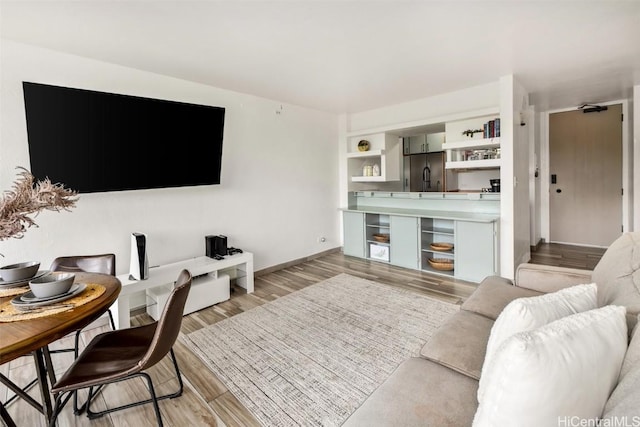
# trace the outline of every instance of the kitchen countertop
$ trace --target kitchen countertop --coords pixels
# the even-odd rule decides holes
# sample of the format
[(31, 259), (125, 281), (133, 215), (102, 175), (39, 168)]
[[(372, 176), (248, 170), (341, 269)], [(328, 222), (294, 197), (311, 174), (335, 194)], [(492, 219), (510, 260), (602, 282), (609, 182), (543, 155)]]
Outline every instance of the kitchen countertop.
[(418, 217), (422, 217), (438, 219), (459, 220), (464, 221), (492, 223), (499, 220), (499, 215), (495, 214), (451, 211), (435, 210), (413, 209), (367, 206), (355, 208), (341, 208), (340, 210), (347, 212), (355, 212), (405, 216)]

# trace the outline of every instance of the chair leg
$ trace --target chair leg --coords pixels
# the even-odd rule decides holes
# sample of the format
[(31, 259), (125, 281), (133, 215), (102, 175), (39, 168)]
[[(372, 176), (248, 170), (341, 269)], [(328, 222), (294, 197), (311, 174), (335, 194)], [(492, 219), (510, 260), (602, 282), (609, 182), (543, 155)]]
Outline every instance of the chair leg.
[(17, 427), (15, 423), (5, 408), (1, 401), (0, 403), (0, 420), (2, 420), (7, 427)]
[(63, 400), (64, 393), (59, 393), (54, 395), (55, 399), (55, 402), (49, 422), (49, 427), (55, 427), (56, 422), (57, 418), (66, 404), (69, 400), (73, 392), (67, 393), (67, 397)]
[[(112, 408), (97, 412), (91, 411), (90, 404), (96, 393), (92, 392), (92, 388), (90, 389), (88, 398), (86, 404), (86, 411), (89, 419), (95, 419), (109, 413), (138, 406), (149, 403), (153, 403), (155, 412), (158, 420), (158, 426), (161, 427), (163, 426), (162, 418), (159, 410), (158, 401), (161, 399), (157, 397), (155, 391), (151, 377), (146, 372), (141, 372), (113, 382), (117, 382), (130, 379), (139, 376), (143, 377), (146, 379), (151, 397), (152, 398)], [(168, 395), (163, 397), (169, 397)]]
[(172, 393), (157, 397), (155, 391), (151, 377), (145, 372), (137, 373), (112, 382), (118, 382), (130, 379), (137, 376), (143, 376), (147, 380), (149, 391), (151, 395), (150, 399), (143, 400), (136, 402), (97, 412), (90, 411), (90, 403), (99, 391), (102, 385), (94, 392), (92, 386), (90, 389), (88, 399), (82, 408), (86, 409), (87, 415), (90, 419), (95, 419), (109, 413), (149, 403), (153, 403), (158, 420), (158, 425), (162, 426), (163, 424), (158, 405), (158, 401), (169, 398), (172, 399), (181, 396), (183, 392), (183, 382), (175, 354), (172, 348), (170, 352), (171, 357), (179, 385), (178, 390)]
[(112, 330), (116, 331), (116, 328), (114, 320), (113, 315), (110, 309), (107, 311), (109, 318)]

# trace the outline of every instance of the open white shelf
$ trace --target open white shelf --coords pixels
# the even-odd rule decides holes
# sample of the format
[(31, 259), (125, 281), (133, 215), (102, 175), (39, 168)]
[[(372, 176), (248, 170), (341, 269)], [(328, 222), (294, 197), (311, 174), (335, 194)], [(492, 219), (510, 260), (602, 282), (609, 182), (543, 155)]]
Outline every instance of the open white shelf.
[(442, 144), (442, 150), (468, 150), (479, 149), (500, 148), (500, 137), (494, 137), (496, 138), (476, 139), (475, 140), (471, 139), (462, 141), (446, 142)]
[(372, 150), (361, 152), (360, 151), (347, 153), (347, 158), (362, 158), (379, 157), (385, 154), (385, 150), (384, 149), (380, 149), (378, 150)]
[(481, 169), (500, 168), (501, 164), (501, 159), (482, 159), (480, 160), (454, 161), (446, 162), (445, 167), (447, 169)]

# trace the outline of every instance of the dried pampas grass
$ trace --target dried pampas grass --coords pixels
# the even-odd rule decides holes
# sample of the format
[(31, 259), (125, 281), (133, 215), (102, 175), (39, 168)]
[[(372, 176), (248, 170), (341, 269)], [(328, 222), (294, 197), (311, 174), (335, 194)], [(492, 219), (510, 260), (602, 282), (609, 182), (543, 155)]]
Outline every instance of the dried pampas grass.
[(30, 216), (35, 216), (43, 210), (58, 211), (64, 210), (69, 211), (75, 206), (78, 199), (76, 191), (69, 189), (58, 183), (54, 184), (47, 178), (36, 182), (35, 178), (26, 168), (18, 167), (20, 172), (12, 190), (5, 191), (0, 200), (0, 241), (12, 238), (22, 238), (27, 229), (37, 225)]

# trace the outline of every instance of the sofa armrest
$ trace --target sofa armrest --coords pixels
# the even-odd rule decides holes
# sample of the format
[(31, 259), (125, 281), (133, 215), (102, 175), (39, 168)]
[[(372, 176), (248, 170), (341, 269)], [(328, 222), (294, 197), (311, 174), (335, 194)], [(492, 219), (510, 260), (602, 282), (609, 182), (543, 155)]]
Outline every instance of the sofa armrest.
[(592, 270), (586, 270), (562, 267), (524, 263), (519, 265), (516, 270), (515, 281), (516, 286), (530, 289), (545, 293), (554, 292), (564, 288), (580, 284), (587, 284), (592, 282)]

